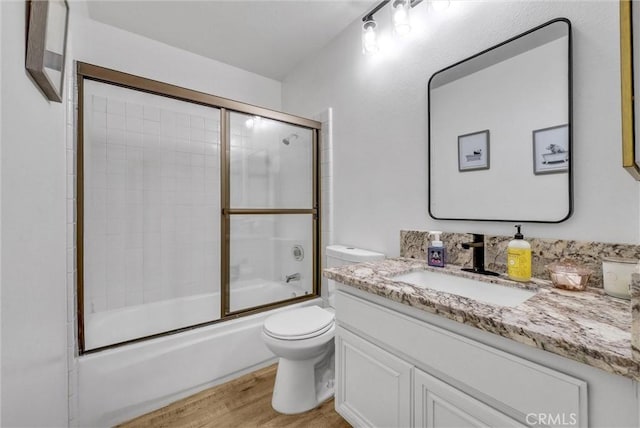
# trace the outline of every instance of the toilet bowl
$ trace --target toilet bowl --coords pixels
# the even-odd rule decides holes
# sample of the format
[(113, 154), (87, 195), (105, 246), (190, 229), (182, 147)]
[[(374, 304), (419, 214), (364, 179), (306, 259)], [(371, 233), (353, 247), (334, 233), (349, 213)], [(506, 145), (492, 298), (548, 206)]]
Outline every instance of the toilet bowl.
[[(310, 306), (281, 312), (266, 319), (263, 326), (262, 337), (266, 345), (279, 359), (271, 406), (280, 413), (289, 414), (301, 413), (313, 409), (334, 395), (334, 362), (335, 350), (334, 346), (335, 326), (333, 308), (322, 308), (318, 306)], [(327, 268), (360, 262), (384, 259), (384, 254), (338, 245), (327, 246)], [(333, 307), (333, 293), (335, 285), (332, 281), (328, 281), (328, 302)]]
[(266, 345), (279, 359), (271, 406), (280, 413), (289, 414), (301, 413), (313, 409), (333, 395), (334, 363), (334, 347), (333, 340), (335, 333), (334, 315), (333, 311), (314, 306), (309, 306), (280, 313), (266, 319), (263, 328), (262, 336)]

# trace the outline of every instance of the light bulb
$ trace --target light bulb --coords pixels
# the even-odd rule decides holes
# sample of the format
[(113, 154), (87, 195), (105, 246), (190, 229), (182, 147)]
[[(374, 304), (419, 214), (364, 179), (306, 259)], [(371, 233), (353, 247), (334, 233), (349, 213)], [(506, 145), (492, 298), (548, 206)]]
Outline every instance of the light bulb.
[(377, 41), (377, 37), (375, 31), (377, 25), (373, 18), (369, 20), (364, 22), (362, 29), (362, 48), (363, 54), (367, 55), (371, 55), (376, 53), (380, 50)]
[(432, 7), (434, 11), (440, 11), (444, 10), (448, 8), (450, 4), (450, 0), (432, 0), (431, 3)]
[(394, 28), (394, 32), (398, 35), (402, 36), (410, 33), (411, 29), (410, 18), (411, 4), (411, 0), (394, 0), (392, 4), (392, 20)]

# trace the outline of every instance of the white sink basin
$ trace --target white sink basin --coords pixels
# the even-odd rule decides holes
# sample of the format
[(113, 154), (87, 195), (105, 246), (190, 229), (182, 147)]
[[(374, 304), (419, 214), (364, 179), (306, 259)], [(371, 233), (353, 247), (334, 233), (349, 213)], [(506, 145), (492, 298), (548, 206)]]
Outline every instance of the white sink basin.
[(444, 292), (476, 300), (482, 302), (501, 306), (514, 307), (519, 305), (535, 295), (535, 291), (484, 282), (466, 278), (429, 271), (415, 271), (408, 273), (392, 277), (393, 280), (404, 282), (422, 288), (426, 288)]

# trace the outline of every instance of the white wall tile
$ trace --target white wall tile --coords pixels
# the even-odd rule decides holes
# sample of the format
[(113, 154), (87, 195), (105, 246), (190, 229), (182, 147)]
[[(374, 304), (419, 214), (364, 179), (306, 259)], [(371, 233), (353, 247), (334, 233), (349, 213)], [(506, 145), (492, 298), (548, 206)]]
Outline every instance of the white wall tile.
[(67, 167), (67, 174), (69, 174), (73, 175), (76, 173), (76, 169), (75, 152), (72, 150), (68, 150), (66, 151), (67, 157), (67, 161), (66, 159)]
[(203, 117), (195, 116), (191, 115), (193, 116), (190, 116), (190, 127), (193, 129), (204, 129), (205, 127), (205, 120)]
[(192, 128), (190, 131), (190, 139), (191, 141), (204, 142), (205, 140), (205, 133), (204, 129), (196, 129)]
[[(106, 144), (107, 140), (107, 133), (106, 128), (102, 129), (98, 128), (91, 128), (90, 133), (90, 142), (93, 144), (97, 144), (99, 143)], [(75, 146), (72, 141), (67, 144), (67, 148), (69, 149), (76, 150)]]
[(139, 117), (135, 117), (127, 115), (126, 118), (126, 131), (131, 132), (143, 133), (143, 120)]
[(125, 143), (127, 146), (136, 147), (143, 147), (143, 134), (140, 132), (126, 132), (125, 135)]
[(175, 113), (174, 117), (175, 119), (175, 125), (178, 127), (190, 128), (190, 120), (188, 115), (183, 113)]
[(185, 126), (178, 125), (175, 129), (175, 137), (179, 139), (188, 140), (190, 139), (191, 134), (191, 130), (189, 127)]
[(160, 133), (160, 128), (159, 117), (158, 120), (153, 120), (145, 118), (143, 122), (143, 130), (144, 134), (157, 135), (161, 134)]
[(159, 122), (161, 117), (161, 109), (153, 106), (145, 105), (144, 108), (144, 119), (147, 120), (152, 121)]
[(105, 97), (104, 97), (93, 95), (92, 98), (93, 103), (92, 104), (93, 111), (101, 112), (105, 112), (106, 114), (107, 108), (107, 102)]
[[(155, 150), (159, 149), (160, 139), (159, 134), (148, 133), (144, 133), (143, 136), (143, 147), (146, 149)], [(156, 123), (154, 122), (148, 122), (151, 123)]]
[(205, 130), (210, 131), (218, 131), (219, 129), (219, 122), (218, 118), (205, 117), (204, 122), (204, 126)]
[[(106, 110), (108, 114), (115, 115), (124, 116), (125, 114), (125, 104), (123, 101), (113, 98), (111, 98), (107, 100), (107, 110)], [(94, 101), (95, 103), (95, 98)]]
[[(170, 297), (183, 296), (206, 289), (211, 281), (205, 274), (204, 253), (194, 253), (193, 244), (204, 242), (204, 229), (220, 234), (216, 215), (207, 215), (201, 206), (208, 202), (219, 204), (219, 196), (217, 201), (208, 201), (205, 162), (209, 161), (217, 170), (219, 162), (216, 149), (205, 158), (205, 128), (217, 128), (217, 122), (205, 121), (203, 116), (183, 113), (148, 105), (144, 102), (124, 101), (110, 95), (105, 97), (107, 107), (105, 141), (99, 135), (96, 142), (88, 141), (86, 155), (92, 161), (86, 163), (86, 183), (92, 190), (87, 196), (85, 236), (91, 237), (92, 245), (86, 245), (85, 276), (85, 294), (88, 308), (95, 313)], [(87, 128), (88, 135), (93, 136), (95, 129)], [(219, 195), (219, 188), (208, 192)], [(127, 115), (121, 115), (121, 106)], [(123, 123), (127, 132), (120, 129)]]
[(106, 112), (93, 111), (92, 116), (92, 128), (99, 129), (103, 129), (107, 127), (107, 116)]
[(126, 113), (127, 118), (131, 117), (138, 118), (143, 118), (143, 106), (139, 104), (127, 102), (125, 107)]
[(66, 209), (67, 215), (67, 223), (75, 223), (76, 219), (76, 201), (68, 198), (67, 203), (67, 211)]
[(122, 145), (126, 143), (124, 130), (124, 126), (122, 129), (107, 128), (106, 135), (106, 140), (107, 144)]
[(106, 126), (108, 130), (120, 130), (124, 131), (126, 128), (125, 116), (114, 114), (107, 113), (106, 118)]

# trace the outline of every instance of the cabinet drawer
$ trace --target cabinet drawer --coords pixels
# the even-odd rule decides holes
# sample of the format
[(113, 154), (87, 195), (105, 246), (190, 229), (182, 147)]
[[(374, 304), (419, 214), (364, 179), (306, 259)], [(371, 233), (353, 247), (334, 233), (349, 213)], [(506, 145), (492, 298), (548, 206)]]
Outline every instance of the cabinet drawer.
[(339, 325), (366, 335), (375, 343), (394, 352), (406, 355), (412, 363), (464, 391), (512, 415), (523, 422), (528, 414), (541, 414), (556, 418), (577, 421), (576, 426), (587, 426), (587, 383), (518, 357), (490, 347), (344, 292), (338, 292), (336, 298), (336, 315)]
[(414, 369), (414, 392), (415, 428), (466, 427), (470, 428), (501, 427), (526, 428), (524, 425), (501, 413), (487, 405), (430, 375), (418, 369)]

